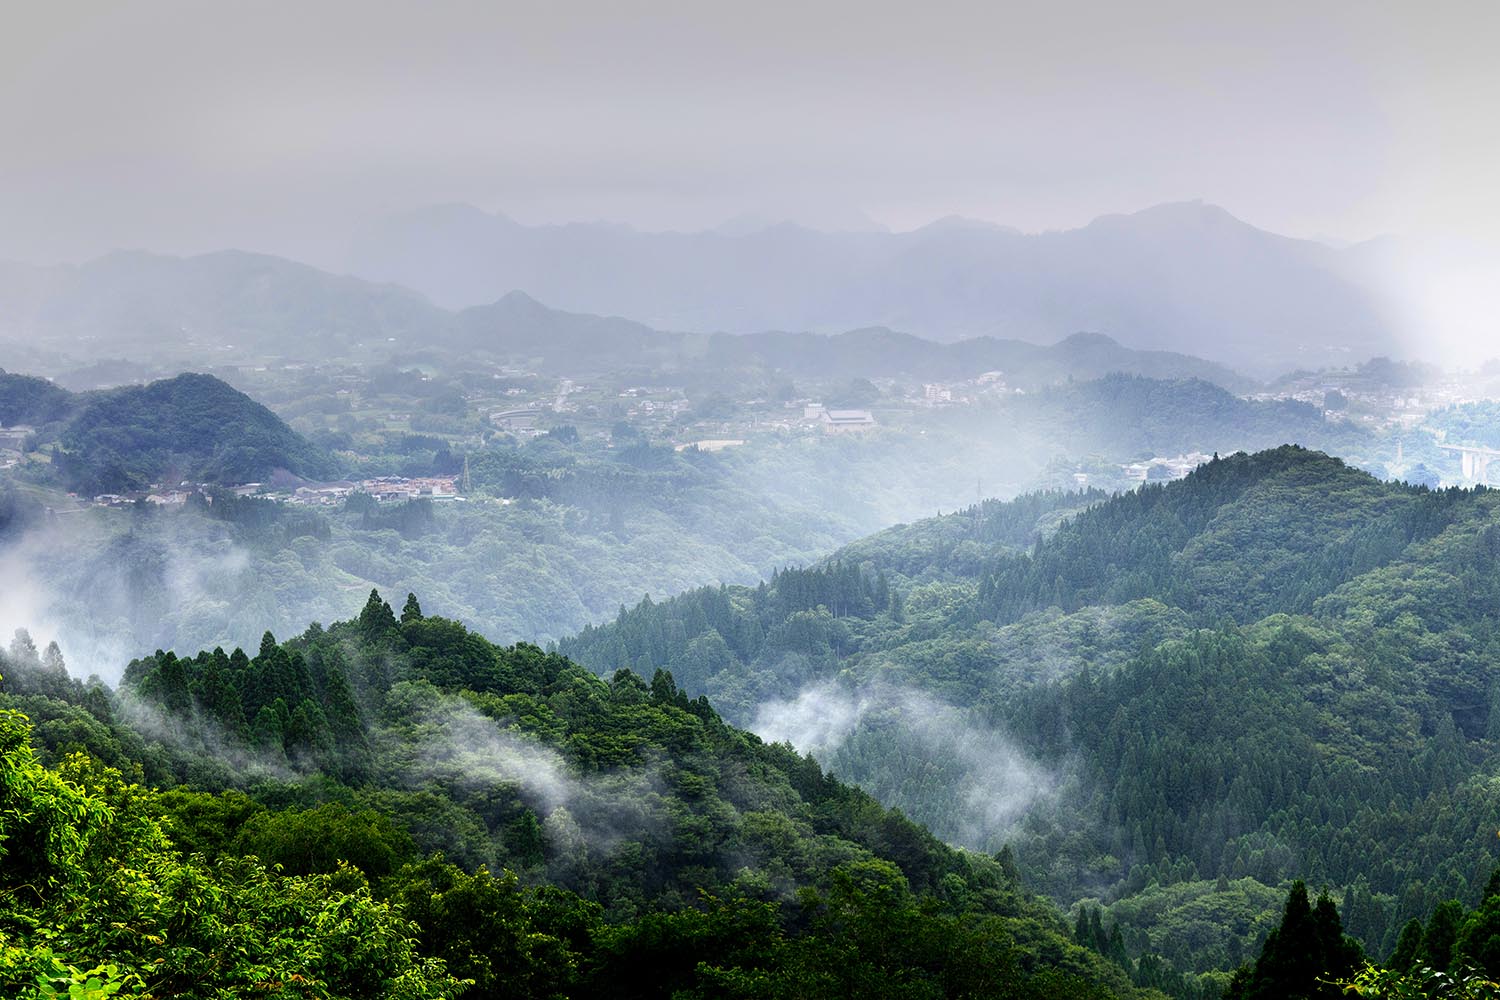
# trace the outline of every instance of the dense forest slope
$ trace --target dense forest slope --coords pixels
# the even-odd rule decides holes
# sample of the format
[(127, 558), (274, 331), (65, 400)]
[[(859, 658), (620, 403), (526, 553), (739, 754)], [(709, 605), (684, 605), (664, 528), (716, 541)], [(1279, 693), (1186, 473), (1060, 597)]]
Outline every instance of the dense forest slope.
[(705, 691), (736, 720), (818, 751), (834, 770), (954, 840), (988, 848), (1013, 843), (1024, 868), (1061, 901), (1096, 896), (1125, 927), (1128, 944), (1163, 951), (1182, 966), (1229, 968), (1251, 954), (1283, 880), (1299, 876), (1340, 888), (1346, 925), (1376, 954), (1391, 948), (1402, 925), (1448, 897), (1472, 895), (1496, 864), (1495, 818), (1500, 812), (1500, 669), (1500, 492), (1437, 491), (1378, 481), (1324, 454), (1288, 447), (1214, 460), (1184, 480), (1112, 498), (1053, 494), (988, 505), (877, 535), (810, 569), (785, 571), (758, 588), (711, 588), (636, 607), (560, 646), (565, 654), (600, 670), (667, 668), (689, 692)]
[(186, 374), (142, 386), (130, 386), (92, 396), (62, 434), (62, 465), (73, 487), (85, 492), (118, 491), (143, 488), (154, 482), (183, 481), (232, 484), (259, 481), (279, 470), (306, 477), (328, 477), (336, 471), (332, 459), (298, 435), (268, 409), (210, 375)]
[(19, 425), (43, 425), (64, 419), (76, 404), (73, 395), (44, 378), (8, 372), (0, 368), (0, 427)]
[(163, 651), (131, 664), (120, 692), (70, 679), (55, 645), (39, 653), (22, 633), (1, 658), (0, 707), (0, 731), (0, 889), (0, 990), (15, 997), (35, 981), (93, 977), (122, 985), (126, 996), (231, 996), (257, 983), (272, 996), (417, 997), (453, 995), (452, 975), (474, 981), (465, 997), (949, 996), (1047, 998), (1148, 996), (1130, 982), (1135, 967), (1076, 944), (1055, 910), (1022, 890), (1009, 857), (954, 850), (784, 745), (771, 745), (724, 723), (704, 698), (688, 699), (663, 672), (648, 682), (624, 670), (606, 680), (535, 646), (496, 647), (452, 621), (425, 616), (413, 596), (398, 615), (373, 592), (358, 620), (310, 629), (285, 644), (267, 634), (255, 656), (218, 649), (183, 658)]

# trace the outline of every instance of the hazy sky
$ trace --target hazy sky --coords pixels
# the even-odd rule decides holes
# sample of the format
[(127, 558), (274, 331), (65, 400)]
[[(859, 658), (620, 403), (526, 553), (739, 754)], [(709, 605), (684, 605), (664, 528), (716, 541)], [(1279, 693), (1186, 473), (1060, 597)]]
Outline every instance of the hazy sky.
[(1356, 240), (1390, 232), (1500, 243), (1500, 4), (1264, 3), (712, 3), (169, 2), (37, 3), (4, 1), (0, 66), (0, 256), (36, 261), (87, 256), (118, 245), (191, 252), (233, 245), (326, 261), (340, 260), (351, 231), (373, 217), (434, 202), (467, 201), (529, 222), (604, 218), (651, 228), (705, 227), (743, 213), (833, 225), (864, 216), (903, 229), (955, 212), (1035, 230), (1079, 225), (1100, 214), (1196, 197), (1220, 204), (1251, 223), (1290, 234)]

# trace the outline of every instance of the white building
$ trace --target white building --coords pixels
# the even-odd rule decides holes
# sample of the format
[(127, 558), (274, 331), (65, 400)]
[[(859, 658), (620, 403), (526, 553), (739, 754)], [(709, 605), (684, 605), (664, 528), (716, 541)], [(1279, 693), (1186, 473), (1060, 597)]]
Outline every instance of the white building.
[(834, 434), (863, 432), (875, 427), (876, 423), (870, 411), (866, 410), (824, 410), (822, 414), (822, 426), (825, 433)]

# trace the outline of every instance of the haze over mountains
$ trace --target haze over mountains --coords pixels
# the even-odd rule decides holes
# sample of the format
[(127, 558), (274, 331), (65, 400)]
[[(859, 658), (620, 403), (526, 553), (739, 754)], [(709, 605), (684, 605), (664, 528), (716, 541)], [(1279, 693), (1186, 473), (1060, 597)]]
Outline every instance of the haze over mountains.
[(229, 250), (186, 258), (131, 251), (115, 252), (78, 266), (0, 265), (0, 341), (11, 340), (83, 355), (108, 351), (170, 349), (188, 353), (240, 347), (252, 352), (330, 355), (364, 339), (420, 336), (441, 322), (442, 313), (416, 293), (325, 272), (275, 256)]
[[(691, 233), (649, 233), (607, 223), (528, 227), (465, 205), (442, 206), (388, 220), (363, 236), (351, 256), (352, 278), (270, 255), (228, 250), (185, 259), (127, 250), (75, 266), (0, 265), (0, 342), (11, 342), (10, 367), (37, 367), (15, 349), (47, 346), (68, 355), (172, 346), (195, 363), (231, 351), (305, 358), (380, 347), (540, 345), (598, 352), (702, 355), (710, 341), (657, 330), (706, 335), (794, 331), (834, 334), (877, 327), (943, 343), (990, 337), (1047, 346), (1082, 332), (1106, 335), (1127, 348), (1192, 354), (1259, 377), (1401, 352), (1401, 343), (1372, 277), (1381, 256), (1366, 245), (1340, 249), (1257, 230), (1216, 206), (1183, 202), (1099, 220), (1079, 230), (1033, 234), (954, 217), (911, 232), (819, 232), (791, 224)], [(715, 338), (716, 351), (756, 354), (811, 342), (780, 334), (750, 347)]]
[(662, 370), (749, 368), (811, 376), (873, 377), (901, 375), (922, 378), (970, 377), (987, 370), (1005, 370), (1013, 385), (1030, 387), (1121, 372), (1168, 378), (1201, 378), (1238, 391), (1251, 383), (1225, 366), (1174, 352), (1133, 350), (1102, 334), (1074, 333), (1043, 345), (1015, 339), (975, 338), (944, 344), (884, 328), (859, 329), (828, 336), (810, 333), (703, 334), (662, 331), (629, 319), (566, 312), (547, 306), (523, 292), (509, 292), (493, 302), (452, 313), (403, 288), (334, 274), (272, 256), (227, 251), (187, 258), (121, 251), (77, 267), (0, 266), (0, 364), (58, 374), (67, 363), (40, 364), (33, 358), (38, 349), (73, 358), (125, 355), (192, 367), (273, 357), (301, 361), (435, 349), (478, 352), (565, 374), (636, 367)]
[(988, 335), (1050, 343), (1077, 331), (1105, 332), (1128, 346), (1199, 354), (1258, 374), (1355, 360), (1399, 349), (1396, 332), (1369, 281), (1366, 255), (1261, 231), (1215, 206), (1195, 202), (1162, 205), (1132, 214), (1105, 216), (1078, 230), (1029, 234), (973, 220), (947, 219), (908, 233), (818, 232), (787, 223), (751, 232), (645, 233), (621, 225), (593, 224), (529, 227), (463, 204), (434, 207), (387, 220), (364, 235), (350, 257), (354, 274), (409, 286), (450, 307), (477, 306), (518, 288), (562, 309), (625, 315), (662, 328), (743, 333), (771, 329), (835, 332), (861, 326), (885, 326), (944, 341)]

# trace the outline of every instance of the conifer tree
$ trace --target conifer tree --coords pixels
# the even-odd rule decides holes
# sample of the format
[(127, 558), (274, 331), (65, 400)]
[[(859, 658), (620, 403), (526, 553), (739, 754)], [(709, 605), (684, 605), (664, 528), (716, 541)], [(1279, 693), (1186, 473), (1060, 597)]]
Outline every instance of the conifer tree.
[(1281, 924), (1269, 933), (1254, 968), (1237, 973), (1226, 996), (1227, 1000), (1330, 1000), (1343, 995), (1334, 982), (1351, 976), (1363, 958), (1359, 946), (1343, 933), (1337, 907), (1326, 893), (1320, 895), (1315, 906), (1310, 904), (1304, 882), (1294, 882), (1287, 899)]
[(388, 630), (396, 627), (397, 619), (389, 604), (383, 600), (377, 589), (372, 589), (358, 620), (361, 627), (367, 635), (374, 636), (382, 635)]
[(1390, 969), (1403, 973), (1412, 971), (1418, 964), (1418, 960), (1423, 952), (1424, 929), (1420, 920), (1413, 918), (1403, 927), (1396, 946), (1387, 963)]
[(422, 620), (424, 616), (414, 593), (408, 593), (399, 621), (403, 625)]
[(1456, 900), (1448, 900), (1441, 903), (1435, 908), (1424, 933), (1423, 963), (1437, 971), (1447, 971), (1452, 962), (1454, 948), (1464, 916), (1463, 905)]

